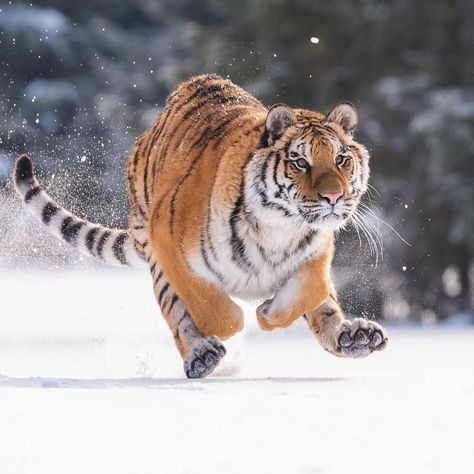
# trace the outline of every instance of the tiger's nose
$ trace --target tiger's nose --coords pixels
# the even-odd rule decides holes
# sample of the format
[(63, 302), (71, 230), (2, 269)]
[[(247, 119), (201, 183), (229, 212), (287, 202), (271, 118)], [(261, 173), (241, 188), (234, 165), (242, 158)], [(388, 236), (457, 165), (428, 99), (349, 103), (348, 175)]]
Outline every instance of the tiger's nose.
[(341, 190), (334, 192), (326, 192), (322, 194), (319, 194), (321, 198), (326, 200), (329, 204), (334, 205), (336, 204), (339, 199), (343, 196), (343, 192), (344, 191)]

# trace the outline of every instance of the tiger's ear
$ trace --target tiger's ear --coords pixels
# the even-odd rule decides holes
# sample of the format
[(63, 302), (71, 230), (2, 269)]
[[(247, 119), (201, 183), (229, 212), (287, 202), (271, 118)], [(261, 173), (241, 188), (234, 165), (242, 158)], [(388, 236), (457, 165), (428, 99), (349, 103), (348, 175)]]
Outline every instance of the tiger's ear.
[(270, 107), (266, 120), (265, 126), (268, 143), (269, 145), (274, 144), (276, 140), (282, 136), (286, 129), (296, 123), (296, 117), (292, 109), (285, 104), (277, 104)]
[(341, 126), (346, 133), (353, 135), (358, 123), (358, 116), (355, 108), (353, 104), (349, 102), (342, 102), (337, 105), (328, 113), (326, 117), (326, 121), (336, 123)]

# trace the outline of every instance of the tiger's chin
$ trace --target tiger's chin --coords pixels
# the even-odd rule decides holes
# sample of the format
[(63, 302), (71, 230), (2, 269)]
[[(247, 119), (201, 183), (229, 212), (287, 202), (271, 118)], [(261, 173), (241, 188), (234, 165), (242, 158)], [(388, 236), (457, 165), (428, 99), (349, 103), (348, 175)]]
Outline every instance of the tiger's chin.
[(340, 214), (335, 212), (330, 212), (325, 214), (323, 213), (303, 213), (302, 216), (305, 221), (312, 227), (316, 229), (337, 230), (342, 227), (347, 221), (349, 217), (349, 213)]
[(330, 228), (334, 230), (337, 230), (343, 226), (347, 220), (347, 216), (345, 217), (342, 215), (331, 213), (331, 214), (324, 216), (320, 219), (320, 226), (323, 227)]

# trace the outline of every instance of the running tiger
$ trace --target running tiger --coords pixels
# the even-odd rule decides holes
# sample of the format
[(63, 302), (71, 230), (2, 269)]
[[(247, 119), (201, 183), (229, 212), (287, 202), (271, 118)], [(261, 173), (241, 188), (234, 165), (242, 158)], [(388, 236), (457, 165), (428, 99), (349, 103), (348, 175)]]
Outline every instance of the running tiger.
[(330, 274), (335, 232), (349, 221), (367, 187), (369, 172), (369, 153), (352, 138), (358, 121), (356, 111), (350, 103), (344, 102), (337, 105), (326, 115), (281, 104), (266, 109), (257, 99), (232, 83), (215, 75), (202, 75), (190, 79), (169, 96), (164, 109), (157, 121), (136, 143), (129, 160), (128, 183), (131, 211), (128, 230), (111, 229), (85, 221), (63, 209), (48, 196), (37, 181), (31, 160), (26, 154), (17, 159), (14, 174), (15, 186), (27, 208), (57, 235), (83, 252), (112, 264), (123, 265), (149, 264), (157, 301), (172, 332), (188, 378), (205, 377), (213, 371), (226, 352), (222, 342), (243, 329), (243, 312), (228, 295), (265, 300), (257, 309), (258, 322), (263, 331), (286, 327), (302, 316), (325, 350), (342, 357), (364, 357), (387, 346), (387, 333), (378, 323), (362, 319), (346, 320), (339, 305)]

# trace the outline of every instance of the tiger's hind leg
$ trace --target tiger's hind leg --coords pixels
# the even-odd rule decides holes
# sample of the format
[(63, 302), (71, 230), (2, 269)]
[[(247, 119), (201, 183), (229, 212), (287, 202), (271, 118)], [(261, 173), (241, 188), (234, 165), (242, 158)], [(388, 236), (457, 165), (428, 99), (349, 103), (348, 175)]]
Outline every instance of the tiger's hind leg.
[(184, 370), (187, 378), (202, 378), (213, 372), (226, 352), (225, 348), (217, 337), (206, 337), (196, 327), (185, 304), (178, 296), (163, 272), (159, 267), (155, 259), (151, 258), (149, 262), (154, 286), (155, 295), (164, 317), (173, 334), (176, 345), (184, 361)]
[(188, 378), (201, 378), (207, 376), (216, 368), (226, 351), (219, 339), (212, 334), (207, 337), (197, 328), (184, 301), (178, 296), (171, 283), (160, 267), (151, 246), (148, 235), (144, 216), (137, 208), (136, 212), (132, 212), (130, 222), (130, 228), (134, 236), (137, 247), (143, 254), (149, 266), (153, 281), (155, 295), (163, 315), (173, 335), (177, 347), (184, 361), (184, 370)]

